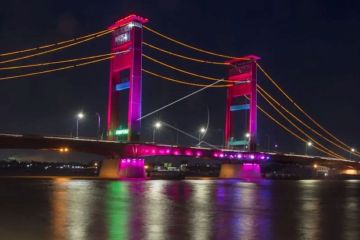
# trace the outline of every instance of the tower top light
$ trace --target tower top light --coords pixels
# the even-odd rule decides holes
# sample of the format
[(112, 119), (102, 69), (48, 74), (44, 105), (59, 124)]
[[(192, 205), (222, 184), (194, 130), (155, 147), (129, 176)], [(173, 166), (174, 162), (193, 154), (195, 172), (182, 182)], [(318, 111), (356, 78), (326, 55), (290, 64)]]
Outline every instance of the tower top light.
[(256, 61), (261, 59), (260, 57), (256, 55), (250, 54), (251, 55), (246, 55), (241, 57), (229, 59), (230, 60), (225, 61), (225, 63), (227, 63), (231, 65), (231, 64), (244, 61)]
[(132, 14), (124, 18), (117, 20), (114, 24), (107, 28), (110, 30), (111, 30), (122, 27), (123, 26), (132, 22), (138, 22), (142, 24), (147, 23), (149, 19), (141, 17), (134, 14)]

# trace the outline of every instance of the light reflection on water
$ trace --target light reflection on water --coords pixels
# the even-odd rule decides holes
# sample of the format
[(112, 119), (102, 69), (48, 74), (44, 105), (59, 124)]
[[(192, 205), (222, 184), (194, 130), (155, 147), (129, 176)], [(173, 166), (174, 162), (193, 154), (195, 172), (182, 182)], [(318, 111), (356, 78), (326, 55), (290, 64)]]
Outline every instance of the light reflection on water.
[(174, 181), (157, 180), (151, 181), (114, 181), (80, 180), (57, 178), (52, 180), (30, 180), (12, 179), (0, 181), (0, 227), (1, 239), (129, 239), (192, 239), (196, 240), (215, 239), (346, 239), (360, 239), (360, 232), (358, 227), (360, 223), (360, 181), (264, 181), (248, 182), (229, 180), (196, 180)]

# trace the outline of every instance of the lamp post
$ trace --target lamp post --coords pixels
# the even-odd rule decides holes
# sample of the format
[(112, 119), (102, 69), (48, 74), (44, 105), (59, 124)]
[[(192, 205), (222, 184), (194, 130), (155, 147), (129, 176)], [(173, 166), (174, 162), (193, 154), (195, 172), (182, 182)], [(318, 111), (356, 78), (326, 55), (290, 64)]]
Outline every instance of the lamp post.
[(79, 112), (76, 117), (76, 138), (80, 137), (79, 136), (79, 120), (83, 119), (84, 118), (84, 114), (81, 112)]
[(306, 143), (305, 154), (306, 155), (307, 155), (308, 149), (308, 148), (312, 146), (312, 141), (311, 143), (310, 141)]
[(355, 148), (351, 148), (349, 154), (349, 160), (351, 160), (352, 156), (352, 154), (356, 151)]
[(97, 112), (95, 113), (97, 117), (97, 138), (100, 138), (101, 132), (100, 134), (101, 122), (101, 115)]
[(267, 139), (267, 152), (270, 152), (270, 135), (268, 134), (266, 135)]
[(153, 129), (153, 143), (155, 143), (155, 133), (156, 129), (160, 129), (161, 127), (162, 126), (160, 121), (158, 121), (154, 124)]
[(199, 139), (198, 146), (200, 146), (202, 138), (205, 136), (207, 130), (205, 129), (207, 128), (201, 127), (199, 130), (199, 134), (198, 141)]
[(245, 146), (245, 149), (243, 150), (249, 149), (250, 137), (251, 136), (250, 133), (247, 132), (245, 135), (245, 136), (247, 143)]

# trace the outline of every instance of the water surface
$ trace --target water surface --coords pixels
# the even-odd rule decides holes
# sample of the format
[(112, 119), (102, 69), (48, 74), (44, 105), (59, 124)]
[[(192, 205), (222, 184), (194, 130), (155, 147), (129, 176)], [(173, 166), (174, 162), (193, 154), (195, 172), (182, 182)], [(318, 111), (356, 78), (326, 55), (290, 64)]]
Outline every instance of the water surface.
[(360, 239), (360, 180), (336, 181), (307, 180), (295, 181), (275, 181), (265, 180), (254, 182), (227, 180), (195, 180), (173, 181), (160, 180), (136, 181), (117, 181), (79, 180), (63, 178), (48, 179), (0, 179), (0, 239), (77, 239), (195, 239), (275, 239)]

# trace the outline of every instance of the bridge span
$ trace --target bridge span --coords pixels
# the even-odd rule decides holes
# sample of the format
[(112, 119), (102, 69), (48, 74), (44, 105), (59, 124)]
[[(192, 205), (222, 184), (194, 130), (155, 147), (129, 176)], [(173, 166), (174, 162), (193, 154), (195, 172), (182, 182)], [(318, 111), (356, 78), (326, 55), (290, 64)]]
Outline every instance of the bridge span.
[[(235, 57), (208, 51), (183, 43), (145, 26), (149, 19), (132, 14), (117, 21), (106, 30), (68, 41), (10, 53), (24, 53), (66, 43), (70, 44), (64, 46), (22, 57), (27, 58), (66, 48), (111, 33), (111, 52), (99, 60), (99, 55), (89, 57), (86, 59), (97, 59), (72, 66), (65, 67), (29, 74), (3, 77), (2, 80), (41, 74), (75, 67), (109, 59), (110, 65), (106, 127), (106, 140), (48, 136), (5, 134), (0, 134), (0, 149), (35, 149), (52, 150), (69, 149), (70, 151), (97, 154), (105, 157), (101, 170), (100, 177), (143, 177), (145, 157), (157, 156), (186, 157), (197, 159), (218, 160), (221, 164), (220, 177), (238, 178), (245, 171), (252, 171), (260, 175), (260, 168), (268, 163), (319, 165), (331, 168), (350, 168), (359, 174), (360, 164), (355, 161), (346, 160), (337, 152), (327, 147), (311, 136), (314, 134), (336, 147), (340, 151), (360, 157), (360, 153), (331, 134), (314, 120), (297, 105), (259, 64), (260, 57), (253, 55), (248, 55), (241, 57)], [(204, 90), (215, 87), (226, 89), (224, 135), (226, 149), (213, 147), (209, 148), (158, 144), (144, 142), (140, 142), (142, 129), (141, 124), (142, 119), (168, 107)], [(257, 113), (258, 109), (288, 133), (302, 142), (308, 144), (329, 157), (311, 156), (265, 152), (257, 151)], [(146, 114), (142, 114), (142, 88), (143, 72), (153, 77), (179, 84), (201, 88), (154, 111)], [(184, 70), (156, 59), (143, 53), (143, 46), (171, 56), (186, 60), (209, 64), (214, 64), (226, 67), (227, 75), (222, 78), (216, 78)], [(163, 49), (143, 41), (143, 30), (192, 50), (213, 56), (221, 57), (224, 61), (218, 62), (190, 57)], [(258, 70), (300, 111), (305, 114), (306, 119), (322, 129), (325, 134), (321, 134), (289, 111), (258, 84), (257, 75)], [(144, 69), (142, 64), (144, 59), (184, 74), (199, 78), (214, 81), (210, 84), (200, 84), (196, 82), (184, 81), (160, 74)], [(291, 130), (258, 105), (257, 93), (296, 129), (298, 133)], [(243, 123), (234, 120), (236, 116), (245, 116)], [(83, 114), (77, 116), (76, 134), (78, 137), (78, 124)], [(249, 152), (240, 151), (235, 148), (246, 148)], [(100, 128), (100, 114), (98, 120), (98, 131)], [(63, 61), (78, 61), (82, 58)], [(303, 126), (312, 133), (304, 131)], [(11, 62), (18, 59), (4, 61)]]
[(159, 156), (186, 157), (197, 159), (217, 160), (221, 162), (222, 168), (220, 172), (220, 177), (225, 177), (234, 178), (241, 175), (245, 164), (247, 171), (257, 171), (260, 175), (260, 167), (267, 163), (273, 162), (287, 164), (295, 164), (311, 165), (315, 164), (335, 168), (351, 168), (360, 171), (360, 164), (356, 161), (324, 157), (277, 153), (265, 152), (247, 152), (231, 149), (216, 149), (201, 147), (195, 147), (134, 142), (123, 142), (104, 140), (49, 136), (26, 135), (14, 134), (0, 134), (0, 149), (31, 149), (57, 151), (66, 148), (73, 152), (89, 153), (104, 156), (106, 160), (103, 161), (100, 177), (107, 178), (121, 178), (144, 177), (144, 163), (146, 157)]

